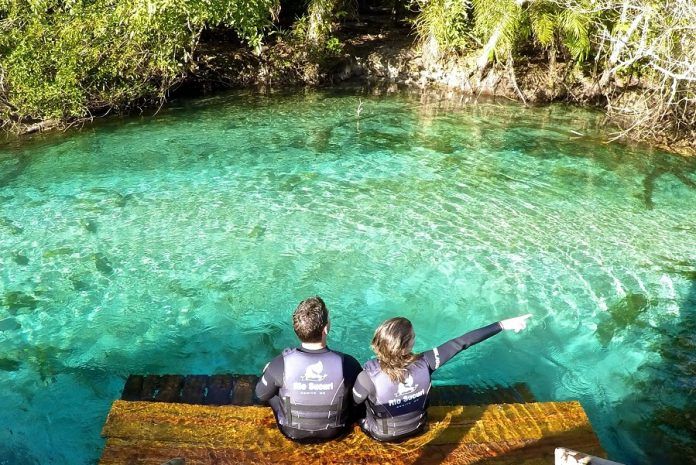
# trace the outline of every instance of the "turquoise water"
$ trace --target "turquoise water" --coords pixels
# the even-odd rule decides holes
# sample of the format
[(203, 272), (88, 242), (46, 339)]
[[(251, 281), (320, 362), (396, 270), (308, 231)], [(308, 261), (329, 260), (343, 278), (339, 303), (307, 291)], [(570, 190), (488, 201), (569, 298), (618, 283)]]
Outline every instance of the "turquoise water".
[(437, 374), (437, 383), (478, 385), (527, 383), (539, 400), (580, 399), (611, 458), (630, 464), (695, 463), (696, 317), (696, 163), (642, 148), (601, 144), (605, 130), (600, 115), (567, 107), (525, 108), (511, 104), (451, 102), (400, 94), (378, 97), (346, 91), (263, 96), (240, 93), (173, 106), (154, 117), (115, 120), (75, 131), (0, 147), (0, 464), (95, 464), (103, 445), (98, 432), (128, 373), (256, 373), (284, 347), (295, 344), (289, 317), (299, 300), (319, 293), (328, 303), (332, 317), (331, 346), (367, 360), (372, 329), (385, 318), (401, 314), (414, 320), (418, 349), (425, 349), (486, 323), (528, 312), (535, 314), (529, 329), (522, 334), (502, 334), (462, 354)]

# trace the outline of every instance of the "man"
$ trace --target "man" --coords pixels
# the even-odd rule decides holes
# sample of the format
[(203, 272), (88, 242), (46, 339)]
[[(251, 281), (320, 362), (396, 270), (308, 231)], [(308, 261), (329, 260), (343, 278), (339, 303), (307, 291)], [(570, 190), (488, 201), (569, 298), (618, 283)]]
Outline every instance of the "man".
[(348, 355), (331, 350), (325, 345), (330, 326), (328, 311), (321, 297), (312, 297), (300, 302), (293, 315), (293, 327), (301, 343), (301, 347), (285, 349), (281, 355), (275, 358), (264, 368), (264, 372), (256, 387), (256, 396), (263, 401), (267, 401), (273, 410), (281, 432), (290, 439), (302, 442), (331, 439), (344, 433), (349, 425), (348, 410), (352, 403), (351, 393), (353, 385), (361, 367), (356, 359)]

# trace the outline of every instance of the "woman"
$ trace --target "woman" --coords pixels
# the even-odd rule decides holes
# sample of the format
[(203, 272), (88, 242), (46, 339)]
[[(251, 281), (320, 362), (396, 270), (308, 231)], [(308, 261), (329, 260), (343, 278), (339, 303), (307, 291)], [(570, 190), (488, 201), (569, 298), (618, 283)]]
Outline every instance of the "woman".
[(460, 352), (504, 330), (512, 330), (518, 332), (526, 327), (526, 321), (532, 314), (528, 314), (518, 317), (504, 320), (467, 333), (420, 355), (412, 352), (415, 340), (415, 335), (410, 321), (402, 317), (392, 318), (382, 323), (375, 332), (372, 342), (372, 348), (378, 358), (366, 362), (354, 385), (353, 397), (356, 404), (367, 402), (366, 417), (361, 422), (362, 429), (373, 438), (382, 441), (395, 441), (420, 433), (426, 423), (426, 410), (431, 382), (432, 373)]

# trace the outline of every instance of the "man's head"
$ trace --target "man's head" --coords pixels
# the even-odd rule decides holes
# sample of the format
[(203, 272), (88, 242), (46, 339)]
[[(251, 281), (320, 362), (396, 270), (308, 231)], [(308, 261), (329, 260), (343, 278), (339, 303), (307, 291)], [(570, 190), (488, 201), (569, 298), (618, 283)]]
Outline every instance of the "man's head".
[(324, 302), (320, 297), (316, 296), (304, 300), (298, 306), (293, 314), (293, 326), (296, 334), (302, 343), (313, 343), (324, 342), (324, 336), (328, 331), (328, 326), (329, 322), (328, 311)]

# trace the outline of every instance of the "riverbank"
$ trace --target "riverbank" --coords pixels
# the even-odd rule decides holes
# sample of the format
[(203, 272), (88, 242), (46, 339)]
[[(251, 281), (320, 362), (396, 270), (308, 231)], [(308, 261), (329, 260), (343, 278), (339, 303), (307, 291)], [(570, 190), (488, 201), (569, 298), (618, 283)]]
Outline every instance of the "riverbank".
[[(275, 35), (258, 53), (224, 35), (211, 34), (199, 44), (189, 67), (170, 90), (165, 98), (195, 97), (236, 88), (254, 88), (263, 91), (285, 88), (324, 87), (353, 82), (368, 86), (376, 91), (385, 92), (406, 88), (424, 92), (436, 91), (451, 98), (485, 95), (515, 100), (526, 105), (540, 105), (556, 102), (564, 102), (598, 109), (606, 113), (608, 123), (616, 124), (617, 130), (609, 140), (640, 141), (664, 150), (686, 156), (696, 156), (696, 134), (669, 136), (664, 132), (649, 134), (623, 132), (620, 128), (630, 126), (629, 115), (642, 103), (637, 99), (641, 82), (614, 82), (611, 88), (601, 87), (597, 71), (583, 70), (569, 62), (544, 57), (518, 58), (513, 66), (493, 64), (482, 72), (476, 61), (480, 50), (473, 46), (469, 53), (436, 57), (417, 44), (410, 27), (396, 24), (389, 15), (362, 15), (360, 21), (344, 22), (337, 31), (337, 40), (329, 47), (314, 48), (293, 41), (290, 35)], [(94, 118), (110, 114), (112, 109), (102, 107), (88, 118), (68, 120), (53, 119), (16, 123), (11, 126), (11, 132), (26, 134), (64, 128), (89, 122)], [(166, 101), (150, 101), (134, 107), (140, 110), (162, 106)]]

